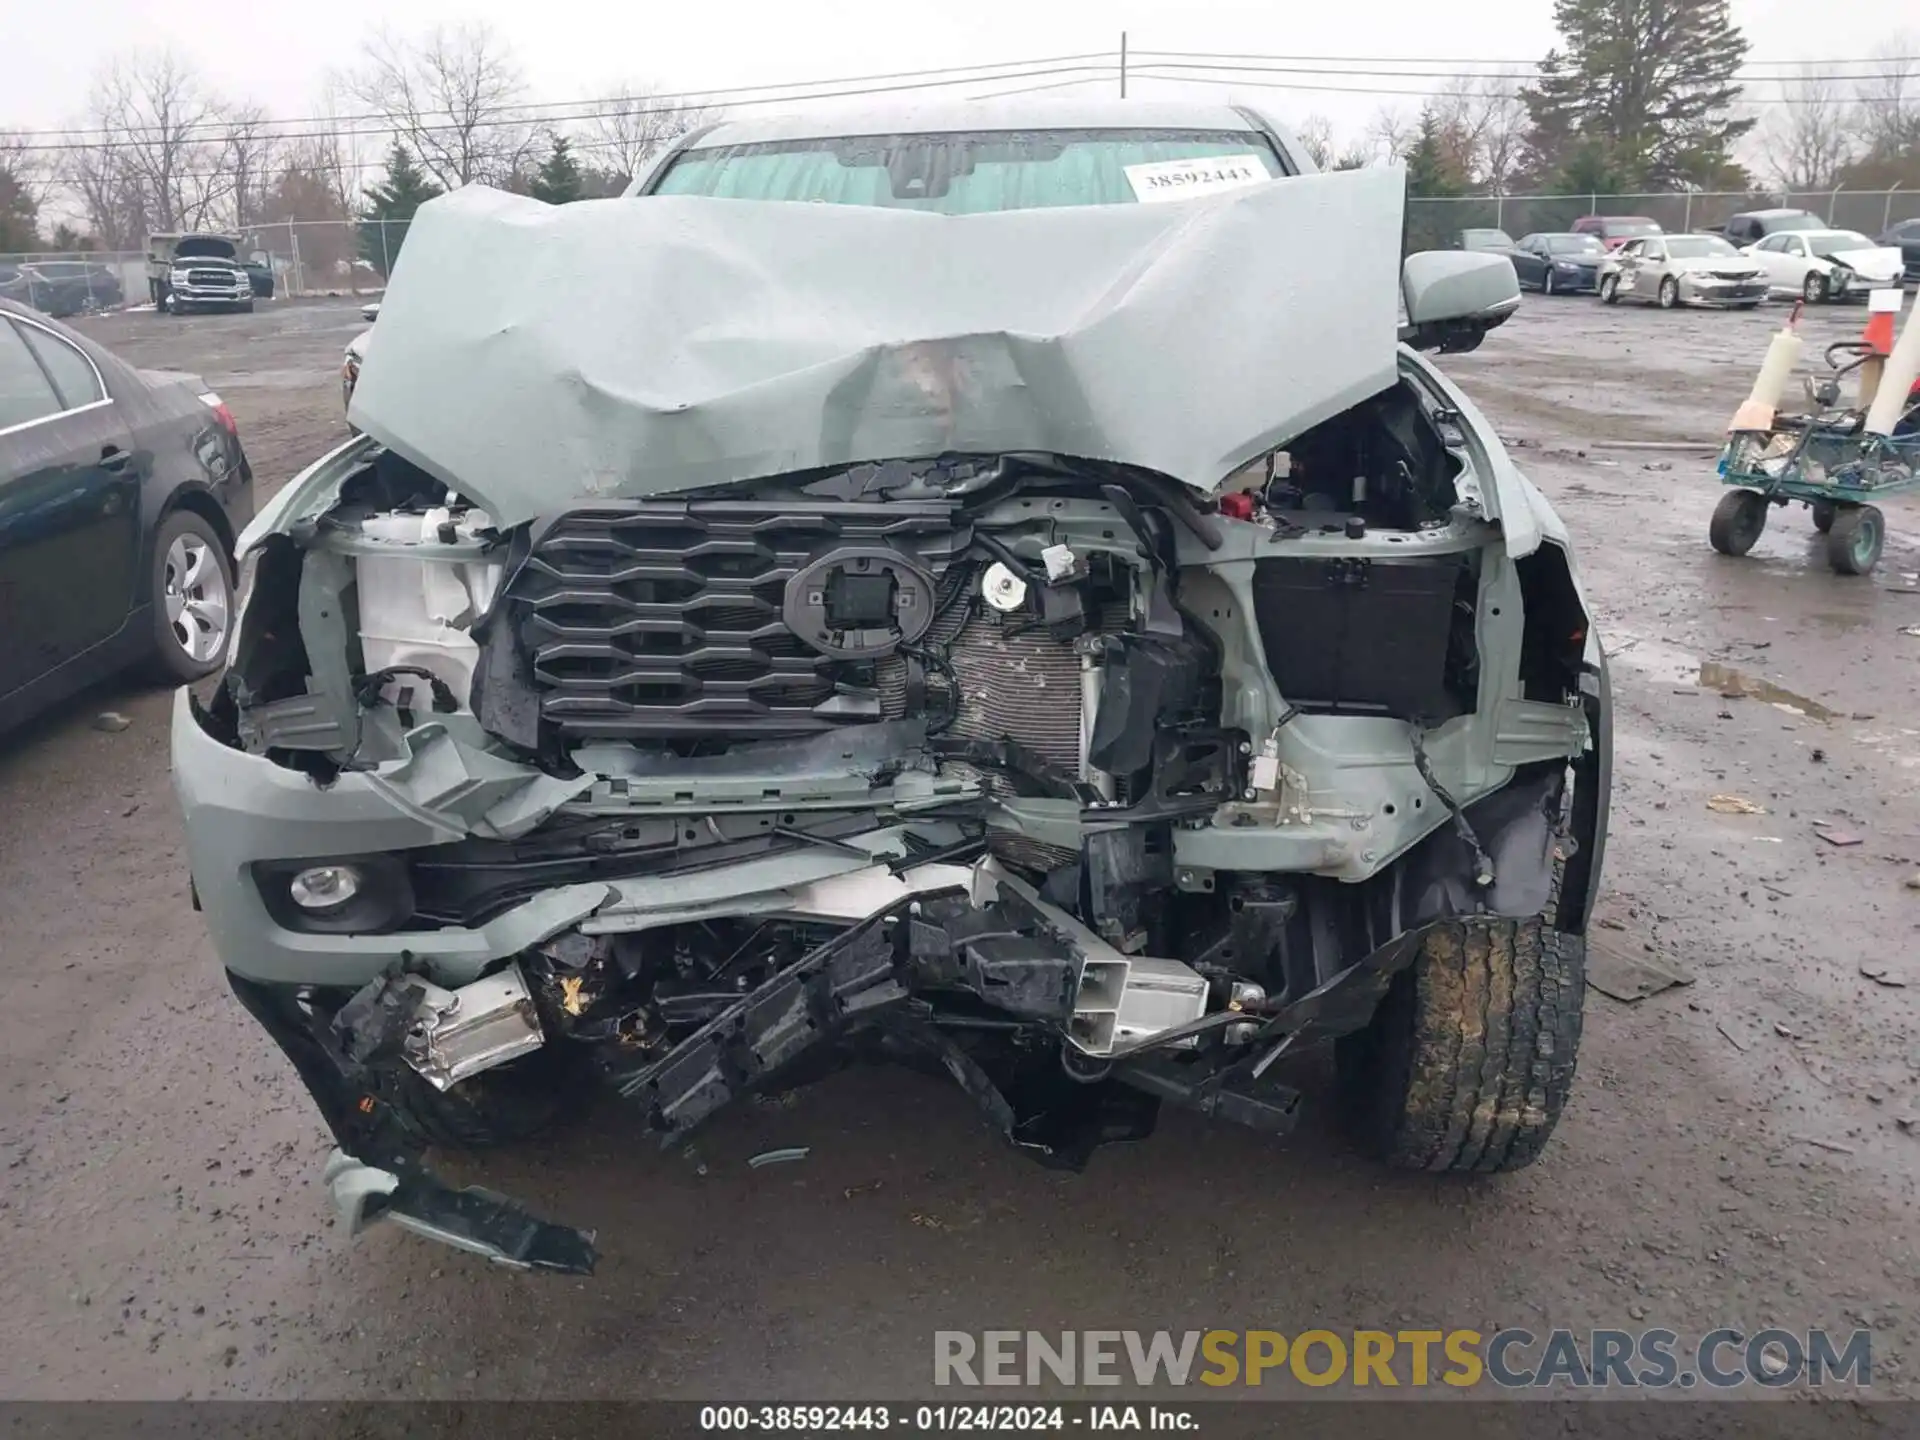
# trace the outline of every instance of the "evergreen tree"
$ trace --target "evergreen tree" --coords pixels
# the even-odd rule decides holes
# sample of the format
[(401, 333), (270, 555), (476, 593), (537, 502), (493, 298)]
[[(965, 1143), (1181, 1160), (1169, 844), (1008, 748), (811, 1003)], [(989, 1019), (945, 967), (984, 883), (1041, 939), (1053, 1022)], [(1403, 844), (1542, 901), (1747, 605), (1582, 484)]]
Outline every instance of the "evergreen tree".
[(540, 200), (557, 205), (569, 203), (582, 198), (583, 188), (582, 174), (570, 151), (569, 143), (565, 136), (555, 133), (552, 138), (550, 154), (528, 184), (528, 193)]
[(360, 214), (359, 237), (361, 254), (384, 275), (389, 275), (403, 245), (413, 217), (420, 205), (442, 193), (441, 189), (430, 181), (404, 145), (396, 141), (388, 156), (385, 182), (369, 189), (367, 205)]
[(1467, 193), (1470, 177), (1461, 173), (1440, 118), (1430, 106), (1421, 111), (1415, 143), (1406, 156), (1408, 195), (1414, 197), (1449, 197)]
[(0, 254), (11, 252), (31, 252), (41, 249), (37, 231), (38, 205), (23, 180), (4, 164), (0, 162)]
[(1522, 90), (1532, 123), (1526, 168), (1534, 185), (1570, 192), (1698, 185), (1726, 176), (1732, 144), (1754, 124), (1753, 118), (1735, 118), (1732, 111), (1742, 92), (1735, 76), (1750, 47), (1730, 18), (1727, 0), (1555, 0), (1554, 17), (1564, 43), (1546, 55), (1537, 84)]

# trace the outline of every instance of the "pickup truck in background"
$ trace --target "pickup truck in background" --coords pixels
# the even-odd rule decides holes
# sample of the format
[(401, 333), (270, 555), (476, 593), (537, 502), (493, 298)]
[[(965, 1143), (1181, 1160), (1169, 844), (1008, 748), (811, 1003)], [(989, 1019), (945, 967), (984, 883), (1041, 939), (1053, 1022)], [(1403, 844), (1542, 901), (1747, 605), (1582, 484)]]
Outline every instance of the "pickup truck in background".
[(146, 252), (150, 296), (157, 310), (179, 314), (194, 308), (219, 307), (251, 312), (255, 297), (272, 298), (274, 287), (272, 269), (265, 254), (257, 252), (244, 260), (240, 254), (241, 236), (199, 232), (180, 234), (165, 233), (150, 235)]

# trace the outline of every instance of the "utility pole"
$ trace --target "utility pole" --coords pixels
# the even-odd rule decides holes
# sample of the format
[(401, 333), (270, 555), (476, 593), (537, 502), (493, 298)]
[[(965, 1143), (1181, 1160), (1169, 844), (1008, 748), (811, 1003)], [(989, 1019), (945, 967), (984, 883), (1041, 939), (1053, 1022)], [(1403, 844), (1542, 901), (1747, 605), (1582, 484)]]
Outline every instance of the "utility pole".
[(1124, 29), (1120, 35), (1119, 74), (1119, 96), (1124, 99), (1127, 95), (1128, 37), (1127, 33)]

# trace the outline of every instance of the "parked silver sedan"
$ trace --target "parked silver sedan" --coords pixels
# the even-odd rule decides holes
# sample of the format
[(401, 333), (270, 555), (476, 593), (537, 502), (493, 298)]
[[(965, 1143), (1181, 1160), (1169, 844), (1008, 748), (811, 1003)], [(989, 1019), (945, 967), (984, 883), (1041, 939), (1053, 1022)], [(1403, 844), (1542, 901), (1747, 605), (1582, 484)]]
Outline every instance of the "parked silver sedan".
[(1769, 284), (1762, 266), (1717, 235), (1650, 235), (1629, 240), (1603, 262), (1597, 275), (1598, 294), (1603, 303), (1614, 304), (1626, 298), (1670, 308), (1684, 304), (1750, 309), (1766, 300)]

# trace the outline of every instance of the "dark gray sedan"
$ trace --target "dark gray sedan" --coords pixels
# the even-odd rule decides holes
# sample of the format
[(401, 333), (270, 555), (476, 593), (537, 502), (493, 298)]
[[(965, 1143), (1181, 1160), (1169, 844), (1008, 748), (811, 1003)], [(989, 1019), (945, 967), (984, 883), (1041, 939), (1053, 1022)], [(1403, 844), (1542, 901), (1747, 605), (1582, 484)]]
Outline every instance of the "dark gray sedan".
[(1608, 253), (1600, 238), (1590, 234), (1565, 232), (1551, 233), (1542, 232), (1524, 236), (1509, 253), (1520, 285), (1550, 295), (1564, 293), (1589, 293), (1597, 289), (1597, 269)]
[(196, 376), (136, 370), (86, 338), (20, 305), (0, 299), (0, 731), (120, 668), (143, 666), (158, 678), (182, 684), (209, 674), (224, 661), (234, 609), (233, 542), (253, 510), (251, 472), (228, 407)]

